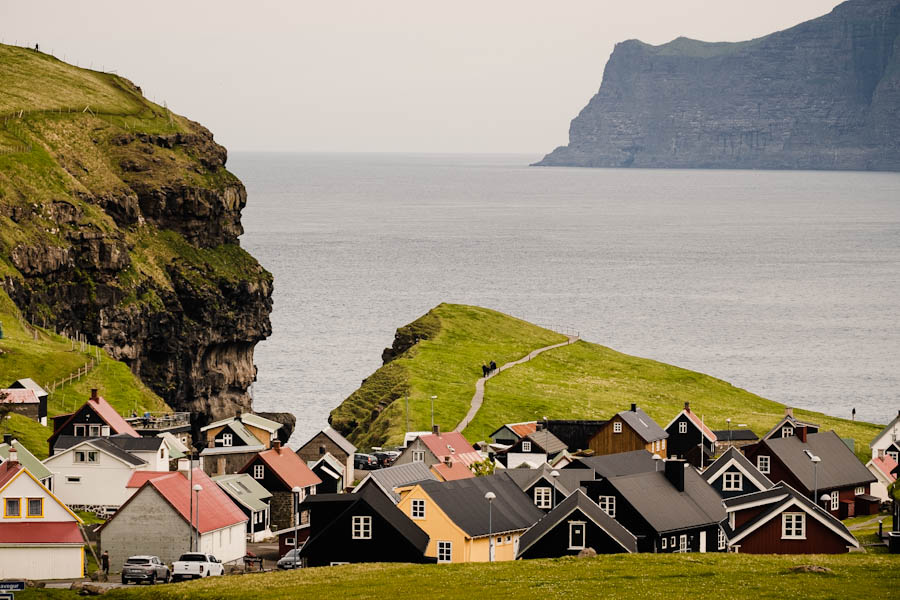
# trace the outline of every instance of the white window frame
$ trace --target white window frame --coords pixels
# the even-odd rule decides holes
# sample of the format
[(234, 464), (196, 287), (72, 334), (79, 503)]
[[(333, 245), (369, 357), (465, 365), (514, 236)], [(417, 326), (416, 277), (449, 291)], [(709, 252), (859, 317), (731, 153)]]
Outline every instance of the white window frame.
[[(586, 546), (586, 522), (582, 521), (569, 521), (569, 550), (583, 550)], [(580, 528), (581, 533), (580, 545), (575, 543), (575, 539), (573, 533), (576, 528)]]
[(523, 441), (522, 444), (522, 452), (525, 453), (530, 453), (532, 445), (530, 441)]
[(723, 529), (720, 526), (718, 529), (718, 550), (725, 550), (727, 545), (727, 537)]
[(839, 503), (840, 501), (839, 492), (835, 490), (831, 494), (831, 511), (835, 511), (839, 509)]
[(598, 505), (606, 514), (612, 518), (615, 518), (616, 510), (616, 496), (598, 496)]
[(437, 541), (437, 563), (452, 563), (452, 541)]
[(68, 475), (66, 477), (66, 483), (69, 484), (80, 484), (81, 482), (81, 477), (80, 475), (76, 476)]
[(352, 516), (352, 539), (356, 539), (363, 540), (372, 539), (372, 516)]
[(253, 478), (259, 480), (264, 479), (265, 473), (264, 464), (255, 464), (253, 468)]
[(229, 433), (224, 433), (222, 436), (222, 446), (225, 447), (231, 447), (233, 444), (233, 434)]
[(101, 437), (102, 427), (98, 424), (91, 424), (88, 429), (90, 437)]
[(782, 539), (787, 539), (806, 540), (806, 513), (786, 512), (782, 514)]
[(760, 472), (764, 474), (769, 474), (771, 469), (771, 463), (770, 456), (766, 455), (758, 455), (757, 458), (757, 467)]
[(552, 508), (553, 492), (552, 488), (548, 487), (536, 487), (534, 490), (534, 502), (536, 507), (543, 509), (547, 509)]
[(675, 536), (671, 536), (670, 539), (670, 548), (674, 550), (676, 543), (676, 538)]
[(75, 424), (74, 427), (74, 436), (79, 437), (86, 437), (87, 429), (87, 425), (83, 424)]
[(666, 548), (667, 550), (667, 537), (662, 537), (661, 540), (661, 549), (665, 550)]
[(424, 499), (411, 499), (411, 519), (426, 519), (426, 507)]
[(680, 422), (679, 423), (679, 434), (686, 434), (687, 432), (687, 423), (686, 421), (682, 421)]
[(900, 462), (900, 453), (899, 453), (895, 451), (887, 451), (887, 455), (893, 458), (895, 462)]
[(782, 438), (793, 437), (794, 435), (794, 428), (790, 426), (783, 426), (781, 430), (781, 436)]
[(689, 551), (688, 544), (688, 538), (687, 534), (681, 534), (679, 537), (679, 547), (678, 552), (685, 553)]
[(425, 458), (425, 452), (422, 450), (412, 450), (412, 462), (424, 462)]
[(854, 495), (861, 495), (865, 494), (865, 487), (863, 486), (857, 486), (854, 491)]
[(723, 475), (723, 491), (743, 491), (743, 474), (739, 472), (725, 472)]
[(613, 432), (616, 434), (622, 433), (622, 423), (618, 421), (613, 423)]
[(99, 462), (98, 457), (98, 452), (94, 450), (76, 450), (73, 455), (74, 457), (74, 462), (80, 464), (95, 464)]

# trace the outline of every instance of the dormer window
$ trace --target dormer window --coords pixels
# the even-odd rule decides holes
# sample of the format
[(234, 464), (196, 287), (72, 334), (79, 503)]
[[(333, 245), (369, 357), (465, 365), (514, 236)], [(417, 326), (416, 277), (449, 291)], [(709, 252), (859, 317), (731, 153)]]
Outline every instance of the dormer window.
[(736, 472), (726, 472), (723, 476), (723, 491), (742, 491), (743, 487), (743, 477), (742, 473)]
[(85, 425), (74, 425), (74, 436), (79, 437), (85, 437), (86, 435), (86, 430), (87, 426)]
[(222, 446), (225, 447), (231, 447), (233, 443), (233, 435), (230, 433), (225, 433), (222, 437)]
[(793, 427), (789, 426), (786, 426), (781, 429), (782, 434), (782, 438), (792, 437), (794, 435), (794, 431)]
[(531, 452), (531, 442), (529, 441), (523, 441), (522, 444), (522, 451), (523, 453), (527, 453)]
[(620, 422), (615, 422), (613, 425), (613, 432), (617, 434), (622, 432), (622, 423)]
[(686, 434), (687, 432), (687, 422), (682, 420), (679, 424), (679, 433), (682, 434)]
[(260, 464), (255, 464), (253, 470), (253, 478), (259, 480), (264, 478), (264, 465)]
[(90, 425), (89, 428), (89, 435), (92, 437), (99, 437), (101, 434), (101, 426), (99, 425)]

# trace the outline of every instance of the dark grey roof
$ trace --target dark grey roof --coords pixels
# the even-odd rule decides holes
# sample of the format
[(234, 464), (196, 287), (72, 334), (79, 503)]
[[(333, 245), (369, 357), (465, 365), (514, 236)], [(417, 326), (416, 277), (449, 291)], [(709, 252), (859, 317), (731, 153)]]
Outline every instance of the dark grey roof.
[[(422, 488), (452, 521), (472, 537), (487, 536), (491, 530), (496, 533), (528, 529), (545, 514), (534, 505), (531, 499), (504, 473), (500, 474), (445, 482), (426, 482), (421, 484)], [(486, 492), (493, 492), (496, 496), (492, 503), (491, 514), (492, 526), (489, 530), (489, 504), (485, 497)]]
[(714, 430), (713, 432), (716, 436), (718, 441), (722, 442), (735, 441), (755, 441), (759, 439), (757, 435), (750, 429), (733, 429), (731, 430)]
[(599, 527), (605, 531), (628, 552), (637, 552), (637, 538), (615, 520), (607, 515), (598, 505), (591, 500), (580, 490), (576, 490), (522, 535), (519, 540), (519, 550), (518, 557), (522, 555), (526, 550), (565, 519), (577, 509), (590, 519)]
[(792, 415), (786, 415), (781, 418), (777, 424), (764, 435), (762, 439), (768, 439), (782, 428), (785, 423), (790, 423), (793, 427), (802, 426), (807, 426), (818, 430), (819, 426), (820, 425), (803, 421), (796, 418)]
[[(764, 442), (769, 448), (807, 489), (812, 490), (817, 485), (819, 490), (845, 487), (873, 482), (877, 480), (834, 431), (828, 431), (808, 435), (806, 444), (796, 436), (769, 439)], [(817, 468), (817, 483), (812, 462), (804, 450), (808, 450), (821, 459)]]
[(574, 451), (581, 450), (589, 448), (589, 441), (607, 421), (603, 420), (546, 420), (542, 422), (545, 430), (552, 432), (555, 436), (566, 444), (569, 450)]
[(567, 449), (567, 445), (549, 431), (545, 430), (538, 430), (525, 437), (532, 441), (545, 451), (547, 454), (552, 455)]
[(81, 443), (87, 440), (105, 440), (121, 450), (128, 452), (149, 452), (159, 450), (164, 443), (164, 439), (160, 437), (135, 437), (125, 434), (118, 434), (107, 437), (97, 437), (93, 438), (67, 435), (60, 435), (56, 440), (53, 447), (55, 451), (65, 450)]
[(670, 482), (663, 471), (656, 471), (618, 477), (612, 477), (608, 480), (657, 532), (663, 532), (719, 523), (727, 517), (719, 495), (693, 468), (687, 467), (684, 471), (685, 492), (679, 492)]
[(330, 427), (326, 427), (322, 432), (324, 434), (349, 455), (352, 455), (356, 452), (357, 448), (343, 436), (338, 432)]
[[(108, 453), (118, 458), (131, 465), (136, 466), (147, 464), (143, 459), (135, 456), (129, 452), (124, 450), (115, 444), (111, 443), (107, 438), (94, 438), (86, 440), (83, 438), (75, 438), (82, 442), (87, 442), (95, 447)], [(78, 445), (77, 442), (64, 449), (68, 449)]]
[(620, 411), (617, 415), (625, 421), (644, 441), (648, 443), (667, 438), (668, 434), (651, 418), (640, 407), (635, 407), (635, 410)]
[(764, 474), (736, 448), (730, 447), (703, 472), (701, 476), (708, 482), (713, 479), (733, 461), (744, 474), (758, 482), (765, 489), (769, 489), (774, 485), (765, 474)]
[(731, 508), (745, 504), (761, 502), (766, 500), (779, 498), (785, 494), (782, 488), (782, 482), (767, 490), (753, 492), (729, 498), (722, 501), (726, 508)]
[(364, 480), (371, 479), (372, 483), (367, 485), (375, 484), (397, 503), (401, 499), (398, 493), (394, 492), (394, 488), (426, 481), (438, 481), (438, 479), (424, 462), (414, 462), (405, 464), (396, 465), (382, 469), (377, 469), (369, 472), (355, 489), (364, 489)]
[[(535, 469), (529, 468), (515, 468), (504, 471), (523, 491), (527, 491), (537, 482), (543, 478), (552, 485), (554, 479), (551, 474), (555, 470), (547, 464)], [(556, 479), (557, 488), (567, 496), (581, 487), (582, 482), (596, 479), (594, 470), (586, 468), (572, 468), (570, 469), (556, 469), (559, 475)]]
[(655, 471), (657, 467), (651, 453), (645, 450), (638, 450), (628, 452), (589, 457), (578, 457), (563, 470), (581, 467), (591, 468), (599, 477), (604, 478), (627, 475), (644, 472)]

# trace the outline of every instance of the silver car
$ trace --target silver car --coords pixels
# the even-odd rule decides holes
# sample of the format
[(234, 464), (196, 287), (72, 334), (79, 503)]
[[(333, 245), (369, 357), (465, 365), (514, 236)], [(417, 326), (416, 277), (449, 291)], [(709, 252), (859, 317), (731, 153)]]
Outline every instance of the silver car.
[(154, 585), (158, 580), (166, 583), (170, 582), (171, 574), (169, 567), (160, 560), (157, 556), (143, 555), (128, 557), (123, 566), (121, 579), (122, 583), (126, 585), (131, 582), (138, 583), (144, 580)]

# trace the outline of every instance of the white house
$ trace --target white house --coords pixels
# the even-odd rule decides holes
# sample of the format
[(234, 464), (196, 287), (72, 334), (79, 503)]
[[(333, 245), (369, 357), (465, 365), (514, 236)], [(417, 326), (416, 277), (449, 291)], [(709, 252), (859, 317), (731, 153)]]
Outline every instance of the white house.
[(896, 462), (900, 462), (900, 410), (898, 410), (898, 414), (873, 440), (870, 444), (873, 459), (888, 455)]
[(870, 485), (870, 494), (883, 501), (891, 500), (887, 490), (896, 480), (896, 476), (891, 472), (897, 467), (898, 463), (891, 455), (886, 455), (869, 460), (866, 466), (872, 474), (876, 477), (876, 481)]
[(16, 450), (12, 447), (9, 458), (0, 465), (0, 502), (3, 512), (3, 518), (0, 522), (0, 579), (55, 579), (78, 578), (83, 577), (84, 551), (84, 541), (79, 528), (81, 520), (17, 461)]

